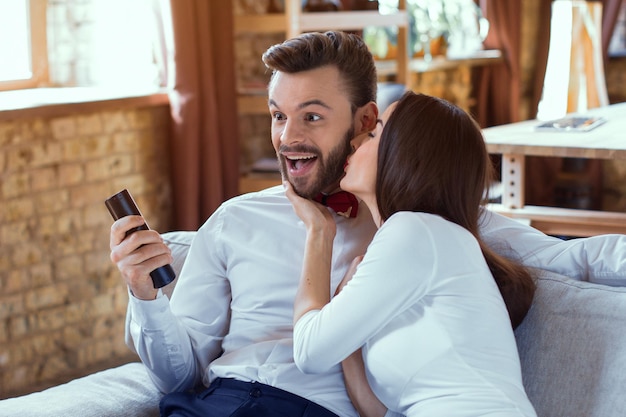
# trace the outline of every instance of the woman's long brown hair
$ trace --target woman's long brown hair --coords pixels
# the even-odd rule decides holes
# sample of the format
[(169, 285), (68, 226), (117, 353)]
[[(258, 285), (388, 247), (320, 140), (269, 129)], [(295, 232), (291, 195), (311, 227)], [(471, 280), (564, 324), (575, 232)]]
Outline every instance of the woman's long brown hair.
[(409, 91), (401, 98), (386, 124), (380, 139), (376, 188), (379, 212), (383, 221), (398, 211), (424, 212), (438, 215), (467, 229), (477, 240), (506, 305), (513, 327), (518, 327), (530, 308), (536, 286), (529, 271), (521, 264), (501, 256), (491, 250), (482, 240), (479, 233), (479, 218), (493, 175), (494, 170), (486, 148), (480, 127), (466, 112), (442, 99), (415, 93)]

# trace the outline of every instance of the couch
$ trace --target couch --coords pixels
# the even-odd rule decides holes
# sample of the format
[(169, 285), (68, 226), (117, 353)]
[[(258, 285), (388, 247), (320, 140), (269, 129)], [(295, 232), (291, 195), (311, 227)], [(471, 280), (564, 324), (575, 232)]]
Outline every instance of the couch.
[[(626, 288), (607, 287), (573, 280), (567, 277), (538, 270), (537, 292), (528, 316), (515, 332), (521, 360), (525, 388), (540, 417), (601, 417), (626, 416), (626, 326), (619, 323), (626, 322)], [(158, 403), (161, 395), (154, 386), (140, 363), (131, 363), (96, 373), (43, 391), (0, 401), (0, 417), (92, 416), (158, 416)], [(195, 232), (170, 232), (163, 235), (174, 255), (173, 268), (179, 272)]]

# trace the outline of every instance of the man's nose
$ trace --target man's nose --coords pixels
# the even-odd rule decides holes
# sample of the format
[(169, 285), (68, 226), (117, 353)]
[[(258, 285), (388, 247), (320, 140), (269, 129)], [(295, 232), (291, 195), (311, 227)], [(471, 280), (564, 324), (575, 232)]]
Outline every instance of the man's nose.
[(280, 137), (281, 143), (288, 145), (298, 143), (303, 141), (303, 137), (302, 130), (296, 123), (288, 121), (285, 125), (281, 133)]

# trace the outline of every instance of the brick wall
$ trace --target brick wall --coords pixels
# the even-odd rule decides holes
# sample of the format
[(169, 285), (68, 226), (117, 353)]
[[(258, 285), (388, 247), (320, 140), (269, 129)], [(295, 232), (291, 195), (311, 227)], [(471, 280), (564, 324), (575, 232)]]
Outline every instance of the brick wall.
[(22, 118), (0, 121), (0, 277), (0, 398), (31, 391), (114, 364), (135, 359), (123, 341), (127, 294), (118, 272), (109, 259), (108, 238), (111, 218), (103, 203), (107, 197), (124, 188), (130, 189), (151, 226), (158, 230), (169, 230), (171, 215), (167, 143), (169, 131), (169, 109), (167, 105), (143, 108), (124, 108), (63, 116)]

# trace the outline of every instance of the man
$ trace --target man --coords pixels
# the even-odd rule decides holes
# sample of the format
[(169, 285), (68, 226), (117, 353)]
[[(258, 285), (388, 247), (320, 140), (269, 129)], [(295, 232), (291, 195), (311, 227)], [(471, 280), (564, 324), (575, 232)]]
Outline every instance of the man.
[[(138, 231), (126, 238), (124, 232), (144, 222), (139, 216), (125, 217), (115, 222), (111, 230), (111, 254), (131, 292), (127, 332), (157, 387), (167, 394), (161, 404), (162, 415), (255, 416), (357, 416), (347, 395), (340, 366), (324, 374), (308, 375), (301, 373), (294, 364), (292, 346), (293, 303), (301, 272), (306, 232), (280, 186), (262, 191), (238, 197), (224, 203), (198, 231), (171, 300), (153, 288), (148, 272), (171, 261), (169, 252), (156, 231)], [(306, 34), (272, 47), (262, 57), (273, 73), (269, 88), (269, 108), (272, 118), (272, 141), (284, 176), (302, 196), (330, 201), (336, 195), (352, 137), (373, 130), (378, 118), (378, 110), (375, 104), (376, 74), (372, 56), (360, 38), (338, 32)], [(624, 236), (611, 236), (564, 242), (508, 219), (486, 212), (481, 230), (484, 240), (498, 252), (521, 259), (525, 264), (567, 274), (576, 278), (618, 284), (626, 272), (626, 257), (619, 256), (626, 244)], [(365, 205), (338, 208), (331, 283), (333, 291), (345, 274), (354, 258), (363, 254), (376, 229)], [(202, 383), (210, 387), (198, 396), (186, 392)], [(615, 262), (605, 262), (613, 254)]]

